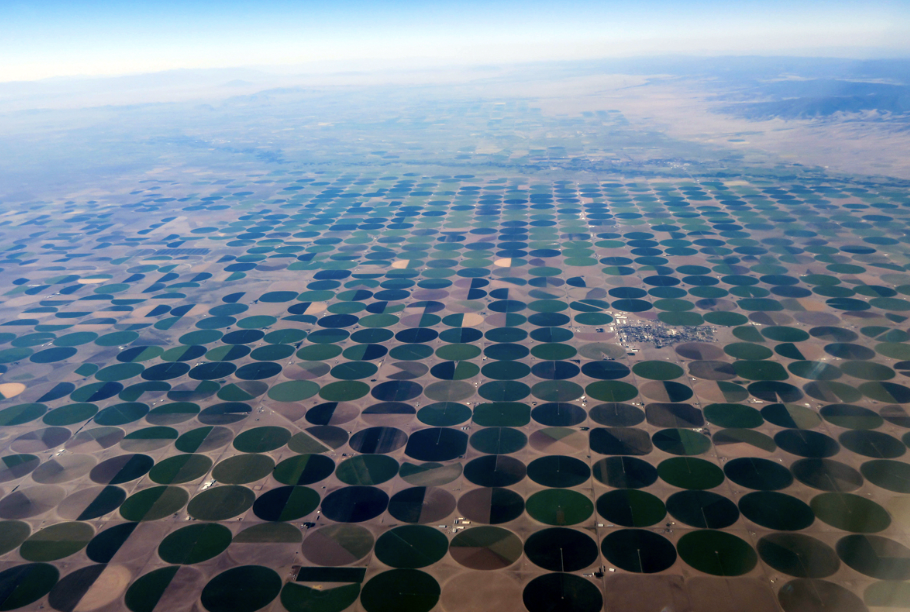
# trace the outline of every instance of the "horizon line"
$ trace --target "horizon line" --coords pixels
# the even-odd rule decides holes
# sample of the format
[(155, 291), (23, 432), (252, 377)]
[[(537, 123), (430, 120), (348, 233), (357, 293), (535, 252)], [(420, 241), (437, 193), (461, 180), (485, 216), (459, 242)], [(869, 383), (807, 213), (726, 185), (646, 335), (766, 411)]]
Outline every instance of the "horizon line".
[[(854, 55), (830, 53), (813, 54), (752, 52), (748, 53), (722, 52), (700, 52), (621, 55), (607, 55), (587, 57), (548, 59), (505, 59), (495, 62), (459, 61), (455, 58), (426, 58), (416, 57), (393, 59), (372, 59), (368, 58), (316, 60), (307, 62), (256, 64), (238, 64), (218, 66), (189, 66), (130, 72), (103, 74), (65, 74), (27, 79), (0, 80), (0, 85), (33, 84), (71, 81), (101, 81), (125, 78), (182, 73), (212, 73), (222, 71), (242, 71), (257, 72), (270, 76), (300, 76), (317, 75), (321, 76), (415, 72), (431, 69), (450, 69), (511, 68), (540, 65), (579, 64), (614, 61), (620, 62), (649, 61), (679, 61), (755, 59), (772, 60), (803, 60), (862, 63), (887, 61), (910, 62), (910, 51), (895, 51), (891, 54), (871, 55)], [(347, 66), (345, 69), (295, 72), (299, 69), (313, 68), (318, 66), (333, 67)]]

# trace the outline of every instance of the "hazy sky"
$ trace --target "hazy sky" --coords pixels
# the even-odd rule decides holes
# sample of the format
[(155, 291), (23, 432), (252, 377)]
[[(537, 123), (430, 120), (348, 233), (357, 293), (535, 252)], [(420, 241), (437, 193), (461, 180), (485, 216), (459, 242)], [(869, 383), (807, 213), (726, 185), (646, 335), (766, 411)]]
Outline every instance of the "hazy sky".
[(55, 76), (128, 74), (183, 68), (285, 65), (364, 60), (396, 63), (403, 60), (447, 63), (482, 63), (678, 53), (697, 54), (796, 54), (850, 57), (893, 57), (910, 55), (910, 0), (605, 0), (573, 2), (550, 0), (497, 1), (459, 0), (319, 0), (0, 0), (0, 81), (40, 79)]

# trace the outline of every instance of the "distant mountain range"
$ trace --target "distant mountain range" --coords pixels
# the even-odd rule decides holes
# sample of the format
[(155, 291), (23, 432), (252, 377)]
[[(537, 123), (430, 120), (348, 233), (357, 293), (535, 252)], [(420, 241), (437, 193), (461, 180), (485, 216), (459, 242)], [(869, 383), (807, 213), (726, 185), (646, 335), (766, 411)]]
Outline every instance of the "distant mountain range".
[(775, 118), (792, 119), (824, 118), (839, 114), (878, 112), (882, 114), (903, 115), (910, 121), (910, 60), (897, 58), (866, 60), (829, 58), (744, 56), (718, 57), (676, 57), (633, 58), (576, 64), (583, 70), (596, 70), (601, 72), (650, 75), (653, 82), (697, 82), (712, 91), (716, 100), (728, 103), (719, 107), (718, 111), (755, 120)]
[(810, 79), (806, 80), (789, 80), (758, 84), (754, 89), (743, 93), (743, 97), (764, 99), (760, 101), (745, 101), (721, 107), (721, 111), (756, 120), (775, 118), (792, 119), (807, 119), (832, 116), (841, 113), (865, 113), (871, 111), (896, 115), (910, 113), (910, 86), (897, 84), (826, 79)]

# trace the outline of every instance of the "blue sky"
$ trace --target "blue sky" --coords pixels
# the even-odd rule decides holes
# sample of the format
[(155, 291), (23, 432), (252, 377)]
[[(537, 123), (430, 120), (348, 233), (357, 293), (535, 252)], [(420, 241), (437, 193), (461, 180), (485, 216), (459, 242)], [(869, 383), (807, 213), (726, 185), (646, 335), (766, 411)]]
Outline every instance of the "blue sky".
[(910, 0), (766, 0), (614, 1), (494, 0), (378, 1), (356, 0), (302, 1), (172, 0), (0, 0), (0, 81), (29, 80), (56, 76), (129, 74), (181, 68), (314, 65), (365, 60), (392, 66), (404, 62), (463, 64), (667, 54), (791, 54), (881, 57), (910, 56)]

